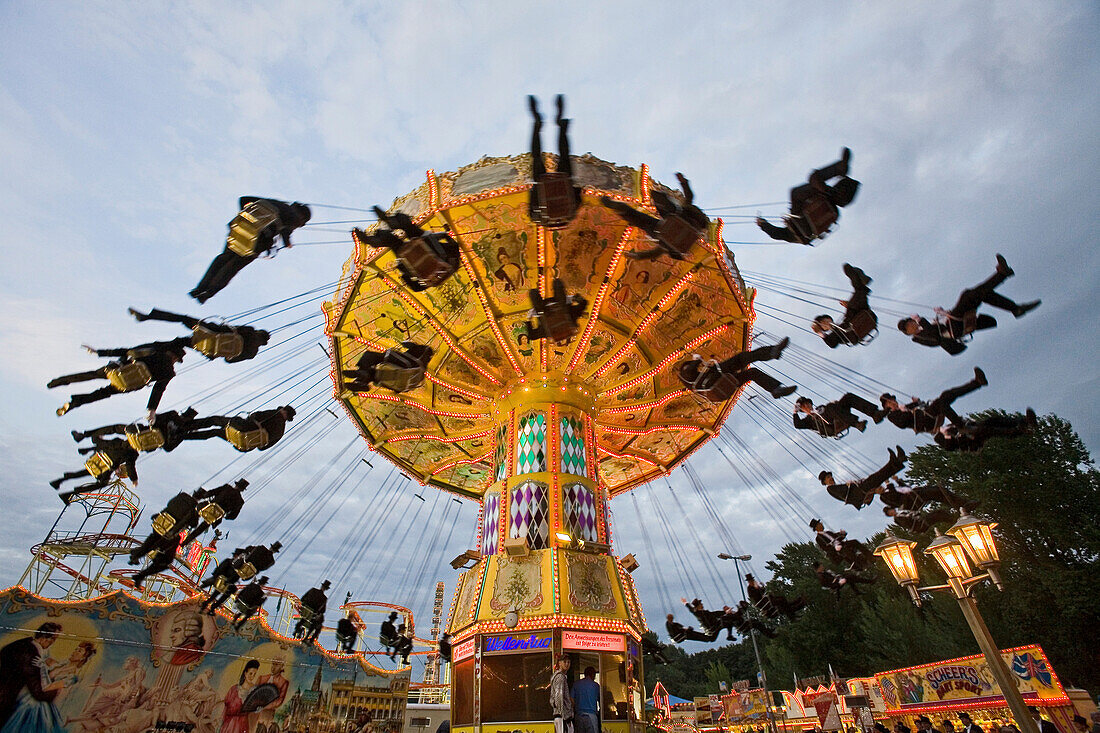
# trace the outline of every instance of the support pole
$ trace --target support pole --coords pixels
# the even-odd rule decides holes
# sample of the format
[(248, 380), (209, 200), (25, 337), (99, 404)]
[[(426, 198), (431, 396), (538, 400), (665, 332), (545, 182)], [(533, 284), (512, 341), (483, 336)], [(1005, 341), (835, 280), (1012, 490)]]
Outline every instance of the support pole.
[[(750, 626), (750, 636), (755, 656), (758, 666), (760, 680), (765, 693), (765, 711), (770, 733), (777, 733), (776, 727), (772, 713), (772, 702), (760, 654), (756, 637), (755, 629)], [(737, 557), (733, 557), (736, 569), (743, 600), (747, 603), (747, 595), (741, 573)], [(1021, 733), (1036, 733), (1038, 732), (1027, 731)]]
[(1022, 733), (1039, 733), (1039, 729), (1030, 712), (1020, 692), (1014, 676), (1010, 672), (979, 611), (975, 600), (968, 595), (966, 588), (956, 581), (951, 584), (963, 614), (987, 662), (989, 668), (1011, 710), (1017, 726)]

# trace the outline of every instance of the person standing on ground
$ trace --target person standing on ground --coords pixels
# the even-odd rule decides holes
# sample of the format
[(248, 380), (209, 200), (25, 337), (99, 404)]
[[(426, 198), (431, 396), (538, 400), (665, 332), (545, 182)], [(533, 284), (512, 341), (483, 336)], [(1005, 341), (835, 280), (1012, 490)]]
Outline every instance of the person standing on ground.
[(562, 655), (557, 659), (554, 672), (550, 682), (550, 703), (552, 710), (555, 733), (573, 733), (574, 706), (570, 692), (567, 674), (571, 664), (570, 657)]
[(601, 696), (600, 685), (595, 681), (596, 669), (592, 666), (587, 666), (584, 671), (584, 677), (574, 684), (571, 695), (573, 700), (575, 711), (576, 733), (601, 733), (599, 704)]

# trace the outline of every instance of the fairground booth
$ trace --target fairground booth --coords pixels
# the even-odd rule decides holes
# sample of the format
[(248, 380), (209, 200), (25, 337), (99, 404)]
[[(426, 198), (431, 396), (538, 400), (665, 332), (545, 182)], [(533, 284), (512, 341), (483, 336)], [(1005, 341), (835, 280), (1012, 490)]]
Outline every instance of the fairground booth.
[[(915, 729), (915, 719), (922, 715), (929, 717), (938, 728), (941, 720), (949, 720), (959, 729), (958, 713), (966, 711), (974, 722), (986, 730), (1012, 719), (1008, 705), (982, 655), (974, 655), (875, 674), (875, 680), (881, 692), (890, 728), (894, 721), (901, 720)], [(1072, 721), (1075, 714), (1088, 715), (1095, 706), (1088, 702), (1088, 695), (1080, 691), (1084, 704), (1079, 709), (1059, 680), (1040, 646), (1029, 645), (1000, 652), (1016, 680), (1021, 694), (1028, 705), (1038, 707), (1043, 718), (1051, 721), (1064, 733), (1075, 730)]]

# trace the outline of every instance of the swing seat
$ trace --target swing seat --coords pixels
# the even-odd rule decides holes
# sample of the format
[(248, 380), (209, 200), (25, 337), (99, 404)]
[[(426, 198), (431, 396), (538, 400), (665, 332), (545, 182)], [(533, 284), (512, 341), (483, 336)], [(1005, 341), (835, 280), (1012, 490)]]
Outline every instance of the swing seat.
[(557, 229), (567, 226), (573, 220), (576, 210), (576, 204), (573, 182), (567, 174), (559, 172), (543, 174), (535, 183), (536, 201), (536, 208), (540, 224), (546, 228)]
[(107, 453), (100, 451), (95, 451), (85, 462), (85, 468), (97, 480), (104, 476), (109, 475), (115, 467), (112, 459)]
[(225, 593), (230, 592), (233, 584), (224, 576), (219, 576), (215, 578), (213, 585), (214, 590), (218, 593)]
[(446, 257), (446, 244), (445, 235), (438, 233), (428, 233), (409, 242), (401, 248), (397, 256), (404, 265), (411, 277), (424, 287), (432, 287), (440, 284), (455, 272), (457, 263)]
[(877, 316), (869, 309), (858, 312), (851, 320), (850, 324), (851, 338), (846, 339), (850, 345), (864, 345), (869, 343), (874, 339), (878, 332), (877, 323)]
[(160, 512), (153, 517), (152, 522), (152, 529), (159, 535), (166, 538), (173, 534), (173, 530), (177, 526), (178, 520), (174, 517), (166, 512)]
[(721, 373), (716, 379), (706, 379), (707, 372), (703, 372), (697, 383), (707, 384), (693, 390), (697, 394), (711, 402), (723, 402), (729, 399), (735, 394), (741, 383), (734, 375)]
[(687, 221), (678, 215), (673, 215), (661, 219), (656, 232), (658, 239), (673, 251), (682, 256), (687, 254), (693, 247), (700, 237), (700, 232)]
[(127, 441), (134, 450), (141, 452), (151, 452), (163, 447), (165, 443), (165, 439), (161, 430), (155, 427), (142, 428), (139, 426), (128, 426), (125, 432)]
[(199, 509), (199, 515), (207, 524), (212, 526), (221, 520), (226, 514), (225, 510), (216, 504), (210, 503)]
[(823, 196), (814, 196), (804, 203), (802, 210), (802, 217), (813, 234), (813, 238), (823, 238), (838, 218), (836, 207)]
[(389, 389), (397, 393), (409, 391), (422, 385), (425, 379), (425, 371), (423, 367), (418, 365), (414, 367), (383, 362), (375, 368), (375, 381), (378, 385)]
[(247, 430), (241, 430), (230, 424), (226, 429), (226, 438), (238, 451), (245, 452), (255, 449), (268, 446), (268, 433), (263, 427), (257, 424), (254, 428)]
[(251, 562), (243, 562), (238, 569), (238, 575), (243, 580), (249, 580), (257, 574), (257, 569)]
[(229, 226), (230, 230), (227, 239), (227, 247), (239, 256), (246, 257), (254, 255), (256, 250), (257, 241), (262, 232), (268, 227), (279, 223), (278, 211), (275, 206), (265, 201), (256, 201), (249, 204), (231, 221)]
[(152, 376), (147, 366), (142, 361), (132, 361), (114, 368), (108, 368), (107, 373), (108, 382), (121, 392), (130, 392), (141, 388), (152, 382)]
[(570, 315), (568, 305), (548, 300), (545, 305), (545, 310), (539, 317), (541, 328), (547, 339), (557, 345), (562, 345), (569, 342), (576, 334), (578, 330), (578, 325)]
[(220, 358), (232, 359), (236, 357), (243, 351), (244, 341), (243, 337), (235, 332), (216, 332), (208, 329), (200, 323), (194, 327), (191, 339), (191, 347), (211, 359)]
[(250, 617), (256, 613), (262, 605), (262, 603), (251, 604), (239, 598), (234, 598), (234, 604), (236, 612), (246, 617)]

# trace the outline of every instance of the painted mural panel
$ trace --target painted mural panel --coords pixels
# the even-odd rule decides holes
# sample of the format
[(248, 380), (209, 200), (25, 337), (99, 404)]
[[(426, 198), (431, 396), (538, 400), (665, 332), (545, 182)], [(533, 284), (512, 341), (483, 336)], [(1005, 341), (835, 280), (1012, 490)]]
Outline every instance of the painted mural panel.
[(201, 733), (282, 733), (286, 731), (343, 731), (360, 710), (340, 701), (348, 698), (387, 711), (379, 722), (381, 731), (401, 730), (408, 687), (408, 670), (392, 674), (362, 662), (359, 658), (332, 655), (279, 636), (262, 622), (251, 621), (237, 633), (226, 618), (200, 614), (198, 599), (167, 605), (144, 604), (120, 592), (83, 602), (63, 603), (38, 598), (17, 587), (0, 592), (0, 729), (10, 733), (142, 733), (168, 721)]

